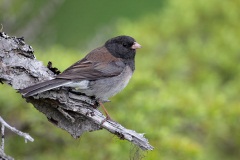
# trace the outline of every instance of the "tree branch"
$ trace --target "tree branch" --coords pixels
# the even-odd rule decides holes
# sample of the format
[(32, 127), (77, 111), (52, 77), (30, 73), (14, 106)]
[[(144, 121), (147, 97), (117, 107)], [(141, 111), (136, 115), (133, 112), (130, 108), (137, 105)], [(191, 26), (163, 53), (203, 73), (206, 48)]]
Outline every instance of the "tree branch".
[[(125, 128), (116, 122), (111, 121), (107, 121), (102, 124), (101, 123), (106, 117), (96, 109), (96, 100), (92, 98), (73, 91), (70, 91), (66, 88), (61, 88), (59, 89), (53, 90), (42, 93), (32, 97), (26, 98), (26, 101), (33, 104), (36, 109), (45, 114), (49, 121), (68, 132), (75, 138), (80, 137), (85, 132), (98, 130), (103, 128), (116, 135), (121, 139), (127, 140), (145, 150), (153, 150), (153, 148), (143, 134), (135, 133), (137, 132)], [(37, 60), (35, 58), (32, 47), (26, 44), (22, 38), (10, 37), (0, 31), (0, 81), (11, 85), (14, 89), (18, 90), (42, 81), (48, 80), (54, 77), (54, 73)]]
[[(11, 126), (3, 120), (1, 116), (0, 117), (0, 123), (2, 124), (1, 135), (2, 133), (2, 138), (4, 138), (4, 127), (6, 127), (16, 134), (17, 134), (22, 137), (24, 137), (25, 141), (25, 142), (29, 141), (33, 142), (34, 140), (28, 133), (24, 133)], [(4, 150), (4, 140), (2, 140), (3, 144), (2, 142), (2, 150)]]
[(13, 158), (7, 155), (6, 155), (2, 149), (0, 149), (0, 160), (15, 160)]

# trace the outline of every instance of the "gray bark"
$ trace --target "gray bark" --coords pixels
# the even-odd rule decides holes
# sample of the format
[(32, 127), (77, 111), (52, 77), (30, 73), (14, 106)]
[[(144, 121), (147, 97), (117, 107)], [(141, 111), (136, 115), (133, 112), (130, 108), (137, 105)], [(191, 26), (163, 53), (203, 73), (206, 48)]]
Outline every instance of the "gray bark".
[(7, 155), (6, 155), (2, 149), (0, 149), (0, 160), (15, 160), (13, 158)]
[[(95, 131), (103, 128), (122, 139), (127, 140), (138, 146), (143, 150), (153, 150), (153, 147), (148, 142), (144, 135), (125, 128), (116, 122), (111, 121), (107, 121), (102, 124), (100, 123), (106, 118), (96, 107), (96, 103), (95, 99), (76, 93), (65, 88), (59, 88), (59, 89), (48, 91), (33, 97), (26, 98), (26, 102), (32, 103), (35, 108), (44, 114), (50, 122), (56, 125), (56, 126), (65, 130), (75, 138), (80, 137), (85, 131)], [(22, 38), (11, 37), (0, 31), (0, 81), (9, 85), (16, 90), (22, 89), (28, 86), (38, 83), (38, 82), (48, 80), (54, 77), (54, 73), (47, 68), (39, 61), (35, 59), (32, 47), (26, 44)]]

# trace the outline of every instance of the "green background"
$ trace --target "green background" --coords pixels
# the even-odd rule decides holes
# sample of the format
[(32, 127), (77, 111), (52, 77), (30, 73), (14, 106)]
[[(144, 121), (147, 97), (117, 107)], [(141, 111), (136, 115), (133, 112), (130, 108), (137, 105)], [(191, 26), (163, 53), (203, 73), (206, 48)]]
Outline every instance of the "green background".
[(110, 1), (44, 1), (6, 1), (0, 2), (0, 19), (3, 26), (3, 31), (13, 36), (24, 36), (27, 43), (33, 46), (37, 58), (46, 64), (50, 61), (61, 70), (63, 70), (81, 58), (91, 50), (101, 45), (108, 39), (117, 35), (129, 35), (135, 38), (143, 47), (137, 52), (136, 61), (136, 71), (128, 86), (119, 94), (111, 98), (111, 103), (105, 103), (112, 118), (126, 127), (144, 134), (155, 148), (153, 151), (143, 152), (139, 151), (127, 141), (123, 141), (104, 130), (84, 134), (80, 139), (74, 139), (64, 131), (50, 124), (44, 116), (21, 98), (12, 88), (6, 85), (0, 85), (0, 115), (10, 124), (20, 130), (28, 133), (35, 138), (34, 142), (25, 144), (23, 139), (8, 131), (6, 135), (6, 153), (18, 159), (57, 159), (61, 160), (70, 159), (98, 159), (121, 160), (125, 159), (168, 160), (240, 160), (240, 100), (239, 96), (240, 90), (240, 17), (240, 0), (223, 1), (213, 0), (197, 0), (133, 1), (122, 0), (118, 2)]

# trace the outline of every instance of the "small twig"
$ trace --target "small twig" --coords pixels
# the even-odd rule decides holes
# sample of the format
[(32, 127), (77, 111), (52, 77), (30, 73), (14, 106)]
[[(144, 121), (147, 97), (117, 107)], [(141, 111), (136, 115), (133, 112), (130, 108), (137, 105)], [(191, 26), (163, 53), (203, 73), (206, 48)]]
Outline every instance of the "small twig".
[[(26, 144), (28, 140), (29, 141), (33, 142), (34, 140), (28, 133), (24, 133), (20, 131), (13, 127), (12, 127), (3, 120), (1, 116), (0, 117), (0, 122), (2, 125), (2, 132), (4, 132), (3, 126), (7, 127), (9, 129), (13, 132), (17, 134), (22, 137), (24, 137)], [(4, 135), (4, 133), (1, 134)]]
[(1, 140), (2, 138), (1, 143), (1, 148), (3, 152), (4, 150), (4, 133), (5, 127), (2, 123), (1, 128), (1, 136), (2, 134)]

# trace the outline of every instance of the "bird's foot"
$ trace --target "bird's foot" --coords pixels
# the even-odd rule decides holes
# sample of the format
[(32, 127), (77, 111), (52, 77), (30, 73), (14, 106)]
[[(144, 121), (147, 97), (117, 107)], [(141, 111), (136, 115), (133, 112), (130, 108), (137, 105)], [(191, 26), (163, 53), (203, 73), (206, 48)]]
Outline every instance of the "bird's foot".
[(102, 108), (106, 116), (106, 118), (101, 122), (101, 126), (104, 122), (109, 121), (113, 121), (114, 122), (109, 115), (109, 114), (101, 101), (98, 101), (98, 102)]
[(113, 121), (109, 115), (108, 114), (104, 120), (102, 120), (101, 124), (102, 126), (104, 122), (105, 123), (107, 121)]

